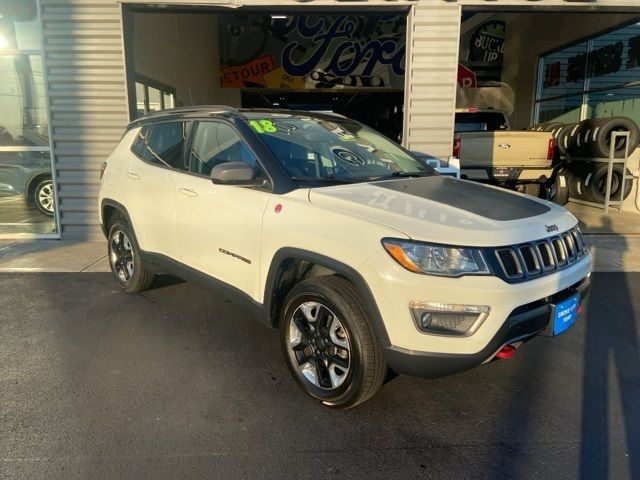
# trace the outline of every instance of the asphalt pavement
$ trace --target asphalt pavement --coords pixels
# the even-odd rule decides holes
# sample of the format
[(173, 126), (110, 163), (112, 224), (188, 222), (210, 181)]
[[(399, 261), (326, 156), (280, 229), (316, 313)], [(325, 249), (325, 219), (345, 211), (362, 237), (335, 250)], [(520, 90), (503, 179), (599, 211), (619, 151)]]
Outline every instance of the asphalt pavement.
[(355, 409), (335, 412), (319, 405), (299, 391), (282, 361), (277, 333), (251, 319), (244, 310), (195, 285), (164, 277), (150, 291), (136, 295), (122, 294), (106, 273), (0, 273), (0, 478), (274, 478), (360, 478), (617, 479), (640, 478), (640, 273), (595, 273), (589, 312), (569, 331), (556, 339), (538, 338), (521, 347), (513, 359), (498, 361), (449, 378), (430, 380), (392, 376), (373, 399)]

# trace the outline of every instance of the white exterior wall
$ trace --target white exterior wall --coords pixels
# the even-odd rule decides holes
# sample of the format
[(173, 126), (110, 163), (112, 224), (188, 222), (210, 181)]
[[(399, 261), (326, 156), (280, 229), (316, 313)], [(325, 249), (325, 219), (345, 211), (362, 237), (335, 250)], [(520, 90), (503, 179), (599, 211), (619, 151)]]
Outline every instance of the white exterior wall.
[[(58, 189), (62, 237), (75, 238), (100, 236), (97, 221), (97, 190), (100, 165), (117, 143), (128, 120), (128, 113), (123, 46), (121, 5), (114, 0), (41, 0), (43, 14), (45, 65), (48, 75), (47, 86), (52, 128), (52, 144)], [(379, 0), (357, 1), (315, 0), (123, 0), (128, 4), (206, 5), (232, 8), (276, 6), (281, 7), (296, 7), (309, 11), (315, 8), (339, 7), (357, 10), (379, 7), (400, 7), (410, 9), (408, 35), (407, 74), (405, 112), (405, 143), (410, 148), (444, 158), (450, 154), (456, 93), (457, 56), (461, 6), (481, 6), (491, 9), (498, 7), (561, 7), (575, 10), (602, 7), (638, 7), (638, 0), (603, 0), (585, 1), (543, 0), (539, 1), (513, 0), (492, 1), (478, 0), (443, 1), (439, 0)]]

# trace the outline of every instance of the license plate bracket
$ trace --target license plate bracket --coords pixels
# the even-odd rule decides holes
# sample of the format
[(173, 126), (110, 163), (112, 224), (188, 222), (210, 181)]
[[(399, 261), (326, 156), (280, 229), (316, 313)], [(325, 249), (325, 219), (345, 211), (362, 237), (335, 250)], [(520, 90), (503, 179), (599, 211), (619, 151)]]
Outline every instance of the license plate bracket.
[(552, 308), (549, 332), (553, 336), (558, 336), (566, 331), (576, 322), (580, 303), (580, 294), (576, 293), (570, 297), (552, 306)]

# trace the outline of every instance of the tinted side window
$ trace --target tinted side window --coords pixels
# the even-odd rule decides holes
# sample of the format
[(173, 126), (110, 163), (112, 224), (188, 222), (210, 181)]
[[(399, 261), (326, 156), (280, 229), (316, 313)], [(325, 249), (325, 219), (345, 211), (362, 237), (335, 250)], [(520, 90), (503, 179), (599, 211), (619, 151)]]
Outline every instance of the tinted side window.
[(186, 170), (183, 152), (185, 137), (185, 123), (181, 122), (171, 122), (167, 123), (160, 123), (153, 126), (147, 137), (147, 147), (142, 158), (150, 162), (159, 164), (182, 170)]
[(132, 145), (131, 150), (132, 152), (141, 158), (145, 158), (144, 157), (146, 146), (146, 141), (148, 132), (150, 127), (147, 125), (142, 128), (136, 137)]
[(222, 123), (212, 122), (200, 122), (196, 125), (196, 129), (190, 155), (191, 159), (190, 164), (190, 170), (195, 173), (209, 175), (214, 167), (222, 163), (237, 161), (242, 161), (256, 168), (256, 159), (234, 129), (228, 125)]

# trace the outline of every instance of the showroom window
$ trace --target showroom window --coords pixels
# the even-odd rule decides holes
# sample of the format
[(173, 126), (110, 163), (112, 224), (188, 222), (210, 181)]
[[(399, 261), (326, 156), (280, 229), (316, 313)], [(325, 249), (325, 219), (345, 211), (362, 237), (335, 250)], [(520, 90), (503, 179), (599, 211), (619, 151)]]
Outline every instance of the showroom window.
[(16, 0), (0, 3), (0, 236), (57, 236), (55, 190), (49, 134), (49, 126), (45, 88), (42, 45), (42, 30), (37, 0)]
[(174, 88), (143, 76), (137, 75), (136, 80), (137, 118), (152, 112), (175, 107), (176, 89)]
[(535, 121), (540, 122), (554, 121), (570, 123), (589, 118), (617, 116), (626, 116), (640, 123), (640, 23), (636, 19), (634, 23), (568, 46), (543, 56), (539, 59), (539, 73), (536, 100)]

